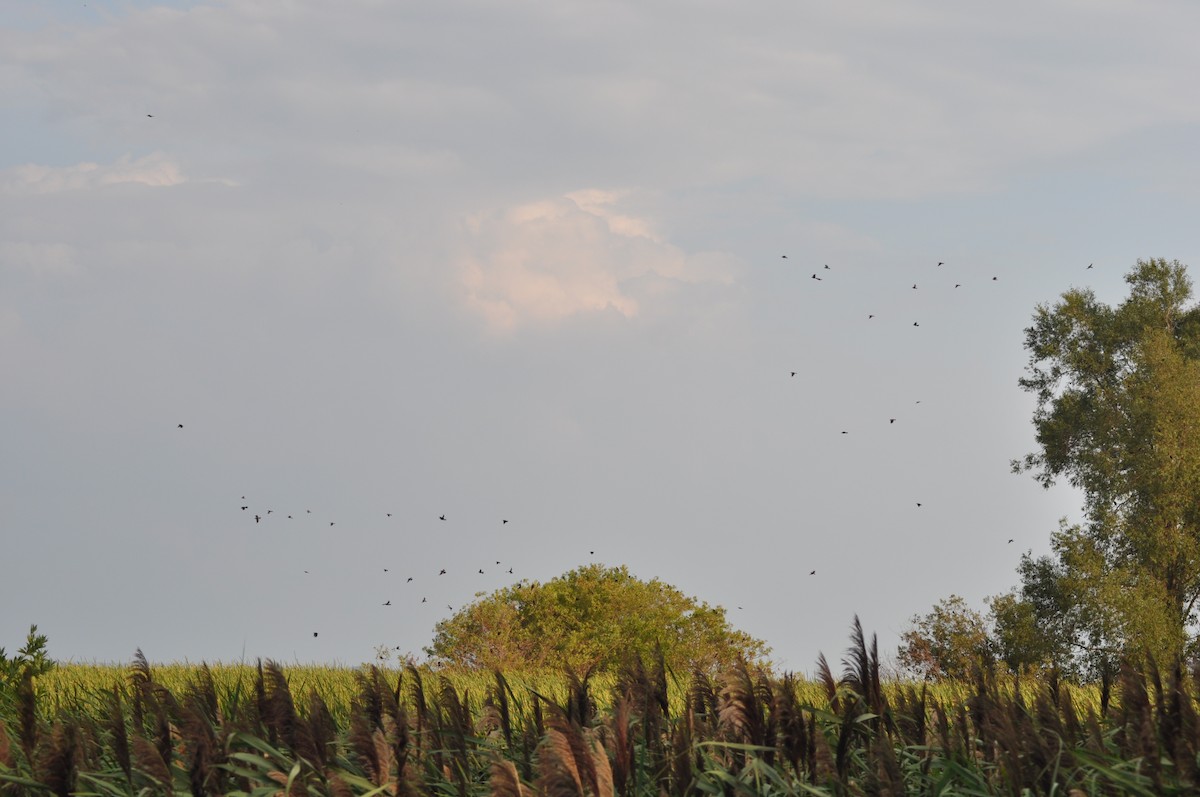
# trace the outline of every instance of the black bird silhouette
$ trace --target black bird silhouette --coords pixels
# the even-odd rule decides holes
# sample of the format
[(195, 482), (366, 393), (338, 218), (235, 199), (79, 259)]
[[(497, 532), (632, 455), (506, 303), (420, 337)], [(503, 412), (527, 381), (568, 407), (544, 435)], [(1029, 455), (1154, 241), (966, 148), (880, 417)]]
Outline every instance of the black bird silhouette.
[(484, 571), (480, 568), (478, 571), (479, 574), (484, 574)]
[(844, 435), (848, 434), (848, 432), (844, 430), (840, 433)]
[(781, 259), (787, 259), (787, 255), (785, 254), (783, 255), (781, 255)]
[(940, 261), (937, 264), (938, 267), (940, 267), (945, 264), (943, 263), (945, 262)]
[(412, 577), (408, 577), (406, 581), (406, 583), (412, 582), (413, 580), (413, 578)]
[(918, 322), (914, 322), (913, 325), (915, 327), (919, 327), (919, 323)]
[(183, 424), (178, 424), (178, 428), (182, 429), (183, 427), (184, 429)]
[(513, 573), (513, 569), (511, 567), (508, 571), (509, 574), (511, 574)]
[(917, 289), (917, 284), (914, 283), (912, 287), (912, 289)]
[(382, 604), (384, 606), (389, 606), (391, 605), (391, 601), (389, 600)]
[(509, 521), (507, 519), (503, 519), (502, 521), (502, 525), (505, 524), (507, 524)]
[(293, 517), (292, 515), (288, 515), (287, 518), (289, 519), (293, 519)]
[(889, 421), (890, 424), (894, 424), (896, 420), (895, 418), (890, 418)]
[(392, 516), (392, 513), (386, 513), (387, 518)]
[(792, 371), (791, 373), (790, 371), (791, 377), (793, 377), (795, 376), (797, 372)]
[(311, 513), (311, 510), (306, 510), (306, 513)]
[(257, 522), (258, 524), (261, 520), (262, 519), (261, 516), (256, 514), (255, 517), (256, 524)]
[(869, 314), (868, 317), (869, 320), (874, 318), (875, 317), (874, 314)]
[(447, 606), (448, 610), (453, 611), (453, 607), (452, 606), (448, 604)]
[(244, 510), (248, 509), (248, 506), (241, 506), (241, 510), (246, 511)]
[(810, 575), (815, 575), (816, 571), (815, 569), (810, 571)]
[(1092, 269), (1094, 264), (1092, 263), (1090, 263), (1087, 267), (1087, 269)]
[(830, 270), (830, 265), (829, 267), (826, 263), (824, 266), (825, 271), (826, 270)]
[(383, 572), (389, 572), (388, 568), (383, 568)]
[(922, 506), (923, 505), (919, 502), (917, 502), (916, 505), (918, 508)]
[(440, 520), (445, 521), (446, 519), (445, 514), (439, 516), (439, 518)]
[(1010, 538), (1008, 541), (1009, 545), (1010, 544), (1014, 542), (1014, 539)]
[(334, 522), (330, 522), (330, 527), (334, 526), (335, 524)]
[(997, 281), (998, 279), (998, 277), (994, 276), (993, 275), (992, 281)]
[(270, 509), (268, 509), (267, 512), (268, 515), (272, 513), (274, 511)]
[(448, 572), (444, 569), (441, 569), (439, 573), (439, 575), (444, 575)]
[(422, 599), (422, 603), (426, 603), (427, 601), (427, 600), (424, 596)]
[(590, 556), (591, 555), (594, 555), (594, 549), (593, 551), (589, 551)]
[(318, 635), (318, 632), (313, 632), (313, 636), (315, 639)]
[(153, 118), (153, 114), (146, 114), (147, 118)]
[(820, 281), (822, 281), (822, 278), (818, 277), (815, 272), (812, 276), (812, 279)]
[(960, 285), (962, 284), (955, 284), (954, 287), (956, 289), (962, 286)]

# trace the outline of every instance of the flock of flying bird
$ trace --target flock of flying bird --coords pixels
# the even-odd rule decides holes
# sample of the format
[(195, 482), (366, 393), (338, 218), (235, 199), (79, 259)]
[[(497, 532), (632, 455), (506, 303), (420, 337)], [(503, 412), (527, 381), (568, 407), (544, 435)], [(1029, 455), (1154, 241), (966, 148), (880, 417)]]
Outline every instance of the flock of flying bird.
[[(271, 516), (276, 514), (273, 509), (266, 509), (264, 514), (253, 514), (255, 524), (260, 524)], [(819, 275), (825, 271), (833, 271), (829, 265), (824, 264), (822, 270), (811, 274), (811, 280), (824, 281), (825, 278)], [(241, 512), (250, 511), (250, 504), (239, 504)], [(449, 572), (444, 568), (440, 568), (437, 576), (445, 576)], [(447, 522), (447, 514), (442, 514), (437, 517), (440, 522)], [(412, 575), (406, 577), (406, 584), (415, 583)], [(502, 517), (500, 526), (508, 525), (510, 520)], [(381, 606), (388, 607), (393, 605), (392, 600), (388, 599)], [(485, 570), (481, 567), (477, 569), (477, 575), (485, 575)], [(427, 597), (423, 595), (420, 601), (421, 605), (428, 603)], [(888, 418), (889, 425), (896, 424), (897, 418)], [(870, 312), (866, 317), (871, 320), (876, 318), (876, 314)], [(954, 283), (954, 290), (963, 287), (963, 283)], [(911, 290), (919, 290), (918, 283), (912, 283)], [(337, 522), (329, 520), (327, 525), (334, 528)], [(945, 266), (945, 262), (939, 261), (935, 266), (939, 268)], [(789, 372), (792, 378), (796, 377), (798, 372), (793, 370)], [(809, 576), (815, 576), (817, 571), (813, 569), (809, 571)], [(990, 282), (998, 282), (998, 276), (992, 276)], [(514, 569), (509, 567), (506, 574), (513, 575)], [(293, 514), (287, 514), (285, 519), (294, 520)], [(920, 327), (919, 322), (914, 320), (911, 326)], [(1086, 269), (1093, 269), (1095, 263), (1089, 263)], [(915, 502), (918, 509), (923, 506), (923, 502)], [(503, 563), (499, 560), (493, 560), (498, 567)], [(311, 510), (305, 509), (305, 515), (312, 515)], [(453, 605), (447, 605), (447, 610), (454, 611)], [(183, 429), (185, 424), (179, 423), (176, 428)], [(842, 430), (841, 435), (849, 435), (848, 430)], [(319, 637), (319, 632), (313, 631), (313, 637)], [(388, 573), (391, 569), (384, 567), (383, 572)], [(388, 512), (385, 517), (392, 518), (392, 513)], [(1014, 539), (1009, 538), (1008, 544), (1014, 543)], [(785, 253), (781, 258), (789, 259)], [(246, 501), (246, 496), (242, 495), (242, 500)], [(594, 555), (594, 550), (588, 553)], [(744, 608), (738, 605), (738, 609)], [(305, 570), (306, 575), (310, 572)], [(921, 403), (918, 399), (917, 404)]]

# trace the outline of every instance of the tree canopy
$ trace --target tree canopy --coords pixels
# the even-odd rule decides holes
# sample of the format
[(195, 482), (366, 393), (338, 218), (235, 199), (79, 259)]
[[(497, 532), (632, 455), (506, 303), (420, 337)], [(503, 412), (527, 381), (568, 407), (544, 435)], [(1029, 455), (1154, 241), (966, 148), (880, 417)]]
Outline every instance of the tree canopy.
[(1080, 653), (1096, 662), (1130, 652), (1149, 652), (1165, 660), (1185, 650), (1200, 594), (1200, 307), (1190, 306), (1191, 282), (1182, 263), (1156, 259), (1138, 262), (1125, 278), (1131, 295), (1116, 307), (1100, 303), (1090, 289), (1070, 289), (1056, 305), (1038, 305), (1024, 345), (1030, 354), (1028, 372), (1019, 385), (1038, 399), (1033, 419), (1038, 449), (1013, 464), (1016, 472), (1030, 471), (1047, 488), (1062, 476), (1084, 493), (1084, 524), (1062, 526), (1053, 537), (1053, 555), (1022, 560), (1019, 587), (1011, 596), (1002, 631), (1029, 636), (1021, 625), (1037, 624), (1050, 643), (1043, 653), (1060, 657)]
[(709, 606), (656, 579), (644, 581), (633, 576), (626, 568), (593, 565), (577, 568), (544, 584), (524, 581), (489, 594), (479, 593), (476, 601), (437, 625), (434, 639), (425, 652), (435, 659), (461, 666), (492, 668), (568, 668), (578, 671), (615, 668), (629, 655), (646, 655), (661, 650), (667, 664), (678, 669), (695, 666), (710, 668), (730, 663), (741, 657), (756, 661), (769, 652), (764, 643), (730, 627), (723, 608)]

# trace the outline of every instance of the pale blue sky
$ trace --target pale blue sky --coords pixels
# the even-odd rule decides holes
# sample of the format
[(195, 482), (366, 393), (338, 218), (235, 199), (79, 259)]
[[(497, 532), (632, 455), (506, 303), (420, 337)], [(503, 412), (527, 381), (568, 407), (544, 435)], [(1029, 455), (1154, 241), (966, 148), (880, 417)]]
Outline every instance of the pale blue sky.
[(1197, 264), (1197, 106), (1199, 8), (1189, 3), (1046, 2), (984, 7), (947, 2), (761, 3), (330, 3), (8, 3), (0, 17), (0, 412), (1, 644), (14, 647), (36, 621), (59, 658), (126, 660), (139, 645), (151, 659), (363, 661), (381, 642), (418, 652), (450, 606), (520, 578), (545, 580), (588, 561), (622, 564), (728, 609), (733, 624), (769, 642), (781, 667), (809, 671), (819, 651), (840, 657), (854, 613), (890, 652), (909, 618), (954, 592), (976, 605), (1013, 584), (1021, 551), (1043, 552), (1060, 517), (1078, 515), (1078, 497), (1008, 473), (1008, 462), (1032, 448), (1031, 400), (1016, 387), (1026, 359), (1020, 344), (1035, 304), (1081, 284), (1116, 302), (1135, 259), (1160, 256)]

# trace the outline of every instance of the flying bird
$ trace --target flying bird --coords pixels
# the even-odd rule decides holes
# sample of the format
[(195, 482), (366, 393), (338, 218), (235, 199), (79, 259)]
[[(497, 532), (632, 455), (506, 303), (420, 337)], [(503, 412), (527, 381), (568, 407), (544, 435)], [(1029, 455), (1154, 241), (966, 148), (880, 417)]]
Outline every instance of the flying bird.
[(997, 281), (998, 279), (998, 277), (997, 276), (993, 276), (992, 281)]
[(1014, 542), (1014, 539), (1010, 538), (1008, 541), (1008, 544), (1010, 544)]
[(391, 601), (389, 600), (382, 604), (384, 606), (389, 606), (391, 605)]
[(439, 573), (439, 575), (444, 575), (448, 572), (444, 569), (441, 569)]
[(790, 371), (791, 377), (793, 377), (795, 376), (797, 372), (793, 371), (791, 373)]
[(874, 314), (869, 314), (868, 317), (869, 320), (874, 318), (875, 317)]
[(181, 429), (184, 428), (183, 424), (178, 424), (177, 428)]
[(502, 521), (502, 525), (505, 524), (507, 524), (509, 521), (507, 519), (503, 519)]
[(249, 508), (247, 507), (249, 506), (241, 506), (241, 510), (244, 511)]
[(314, 638), (318, 637), (318, 632), (313, 632), (313, 636)]
[(446, 516), (443, 514), (444, 515), (440, 515), (439, 518), (441, 521), (445, 521), (446, 520)]
[(787, 259), (787, 255), (785, 254), (783, 255), (781, 255), (781, 259)]
[(816, 570), (814, 569), (815, 570), (811, 570), (809, 576), (814, 575), (816, 574)]
[(484, 574), (484, 571), (480, 568), (478, 571), (479, 574)]
[(826, 270), (830, 270), (830, 266), (826, 264), (824, 266), (825, 271)]
[(150, 113), (146, 114), (147, 118), (153, 118), (153, 114), (148, 114)]
[(938, 267), (940, 267), (945, 264), (943, 263), (945, 262), (940, 261), (937, 264)]
[(1087, 266), (1087, 269), (1092, 269), (1094, 265), (1095, 264), (1091, 263)]
[(960, 285), (962, 284), (955, 284), (954, 287), (956, 289), (962, 286)]
[(918, 322), (914, 322), (913, 325), (915, 327), (919, 327), (919, 323)]
[(922, 506), (922, 504), (921, 502), (917, 502), (916, 505), (918, 508)]
[(257, 523), (261, 522), (261, 516), (256, 514), (255, 517), (256, 524)]
[(334, 526), (335, 524), (334, 522), (330, 522), (330, 527)]
[(812, 276), (812, 279), (819, 281), (822, 281), (822, 278), (818, 277), (815, 272)]
[(895, 418), (890, 418), (889, 421), (890, 424), (894, 424), (896, 420)]
[(914, 283), (912, 287), (912, 289), (917, 289), (917, 284)]
[(427, 598), (423, 597), (422, 599), (422, 603), (426, 603), (427, 602)]
[(413, 580), (413, 578), (412, 577), (408, 577), (406, 583), (412, 582)]

